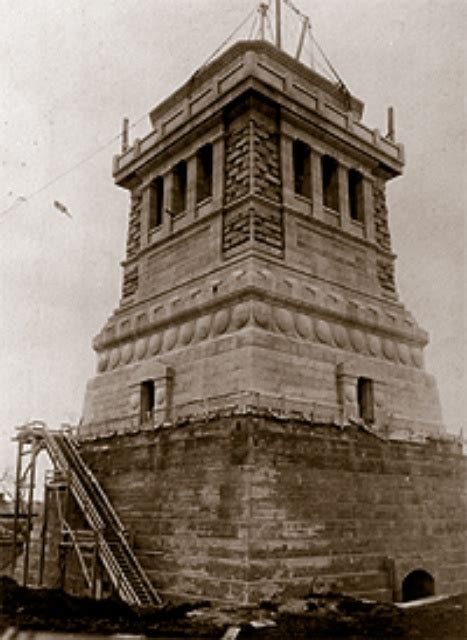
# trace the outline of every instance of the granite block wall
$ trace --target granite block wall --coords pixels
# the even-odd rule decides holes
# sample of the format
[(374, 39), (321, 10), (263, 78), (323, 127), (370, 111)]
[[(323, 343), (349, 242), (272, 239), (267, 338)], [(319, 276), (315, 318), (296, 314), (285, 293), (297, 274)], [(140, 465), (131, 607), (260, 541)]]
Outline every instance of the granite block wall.
[(434, 577), (436, 593), (453, 593), (467, 589), (467, 561), (465, 555), (466, 490), (467, 466), (458, 444), (445, 440), (427, 440), (423, 443), (387, 441), (358, 428), (343, 429), (284, 417), (257, 415), (215, 416), (167, 429), (82, 441), (82, 453), (102, 483), (133, 538), (135, 551), (157, 588), (167, 597), (207, 598), (248, 603), (275, 595), (298, 596), (313, 590), (334, 590), (386, 600), (398, 597), (404, 576), (416, 569), (424, 569)]

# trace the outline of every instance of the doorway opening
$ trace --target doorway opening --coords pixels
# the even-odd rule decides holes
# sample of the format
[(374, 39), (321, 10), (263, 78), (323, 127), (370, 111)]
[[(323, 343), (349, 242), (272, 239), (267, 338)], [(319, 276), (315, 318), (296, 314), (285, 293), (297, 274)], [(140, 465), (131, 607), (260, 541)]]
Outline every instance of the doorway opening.
[(432, 575), (426, 571), (421, 569), (417, 569), (408, 574), (404, 579), (402, 583), (402, 601), (407, 602), (424, 598), (434, 595), (435, 591), (434, 579)]

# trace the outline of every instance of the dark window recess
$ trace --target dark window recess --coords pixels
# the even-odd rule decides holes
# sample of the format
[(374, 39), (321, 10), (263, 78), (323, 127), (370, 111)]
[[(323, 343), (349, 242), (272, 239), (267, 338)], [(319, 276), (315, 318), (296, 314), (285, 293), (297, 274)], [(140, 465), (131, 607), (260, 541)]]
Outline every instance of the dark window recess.
[(173, 170), (173, 182), (172, 205), (172, 213), (177, 214), (183, 212), (186, 208), (187, 177), (187, 166), (185, 161), (182, 161), (176, 165)]
[(337, 162), (334, 158), (325, 155), (321, 157), (322, 171), (322, 179), (323, 201), (324, 207), (331, 209), (335, 211), (339, 211), (339, 196), (338, 173), (338, 166)]
[(293, 143), (293, 161), (294, 183), (294, 189), (296, 194), (309, 198), (311, 197), (311, 151), (308, 145), (299, 140), (295, 140)]
[(421, 569), (417, 569), (408, 574), (403, 581), (402, 586), (402, 601), (407, 602), (433, 596), (435, 593), (435, 583), (432, 575), (426, 571)]
[(197, 177), (196, 190), (196, 202), (198, 203), (212, 196), (213, 174), (213, 156), (212, 145), (208, 144), (199, 149), (196, 156)]
[(153, 380), (148, 380), (141, 383), (140, 392), (141, 395), (140, 400), (140, 423), (143, 424), (151, 419), (153, 415), (153, 411), (155, 406), (155, 386)]
[(360, 419), (367, 423), (374, 423), (374, 395), (373, 382), (371, 379), (360, 377), (357, 382), (357, 398), (359, 414)]
[(161, 226), (163, 221), (164, 186), (164, 182), (162, 177), (157, 177), (150, 185), (149, 207), (150, 211), (149, 216), (149, 229), (152, 229)]
[(361, 173), (351, 168), (348, 173), (349, 203), (350, 216), (352, 220), (363, 222), (364, 220), (364, 210), (363, 187), (363, 177)]

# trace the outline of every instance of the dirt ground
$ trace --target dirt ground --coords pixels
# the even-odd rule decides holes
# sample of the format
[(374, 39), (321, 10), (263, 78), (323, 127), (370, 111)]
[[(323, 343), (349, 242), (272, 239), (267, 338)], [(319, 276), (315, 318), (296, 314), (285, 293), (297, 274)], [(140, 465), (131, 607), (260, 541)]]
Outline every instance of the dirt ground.
[(191, 638), (219, 640), (224, 637), (239, 640), (302, 640), (314, 638), (332, 639), (345, 638), (354, 640), (373, 639), (467, 640), (467, 594), (405, 609), (389, 604), (360, 601), (350, 597), (336, 594), (310, 595), (307, 599), (284, 602), (266, 602), (257, 607), (224, 608), (204, 602), (176, 606), (168, 604), (154, 609), (135, 609), (118, 600), (95, 600), (71, 596), (59, 590), (41, 589), (26, 589), (4, 575), (0, 580), (0, 633), (7, 628), (70, 632), (143, 634), (151, 638)]

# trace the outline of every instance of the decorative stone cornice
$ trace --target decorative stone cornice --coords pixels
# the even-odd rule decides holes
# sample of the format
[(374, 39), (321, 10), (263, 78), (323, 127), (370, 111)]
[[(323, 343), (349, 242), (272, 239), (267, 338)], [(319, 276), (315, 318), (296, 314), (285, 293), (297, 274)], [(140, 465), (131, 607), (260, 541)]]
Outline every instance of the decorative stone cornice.
[(177, 313), (161, 322), (150, 324), (134, 319), (126, 325), (121, 324), (125, 329), (111, 336), (104, 336), (96, 342), (95, 347), (98, 352), (98, 369), (100, 373), (152, 357), (186, 348), (197, 343), (240, 331), (249, 326), (268, 332), (286, 336), (290, 340), (313, 343), (410, 367), (423, 368), (422, 346), (426, 343), (422, 336), (379, 325), (375, 322), (360, 322), (330, 309), (328, 301), (324, 304), (306, 302), (271, 294), (256, 286), (249, 286), (228, 296), (192, 310)]
[(128, 309), (120, 310), (109, 320), (94, 342), (94, 349), (99, 350), (139, 335), (164, 329), (170, 325), (183, 323), (188, 318), (226, 306), (241, 298), (252, 297), (270, 301), (277, 306), (291, 307), (299, 312), (343, 323), (357, 329), (373, 332), (386, 337), (395, 337), (402, 341), (425, 346), (428, 340), (426, 332), (419, 328), (411, 316), (403, 309), (402, 305), (357, 295), (349, 289), (336, 291), (323, 282), (309, 280), (304, 273), (279, 271), (272, 268), (237, 268), (232, 263), (230, 271), (213, 271), (212, 277), (203, 279), (197, 287), (184, 288), (168, 297), (144, 300)]

